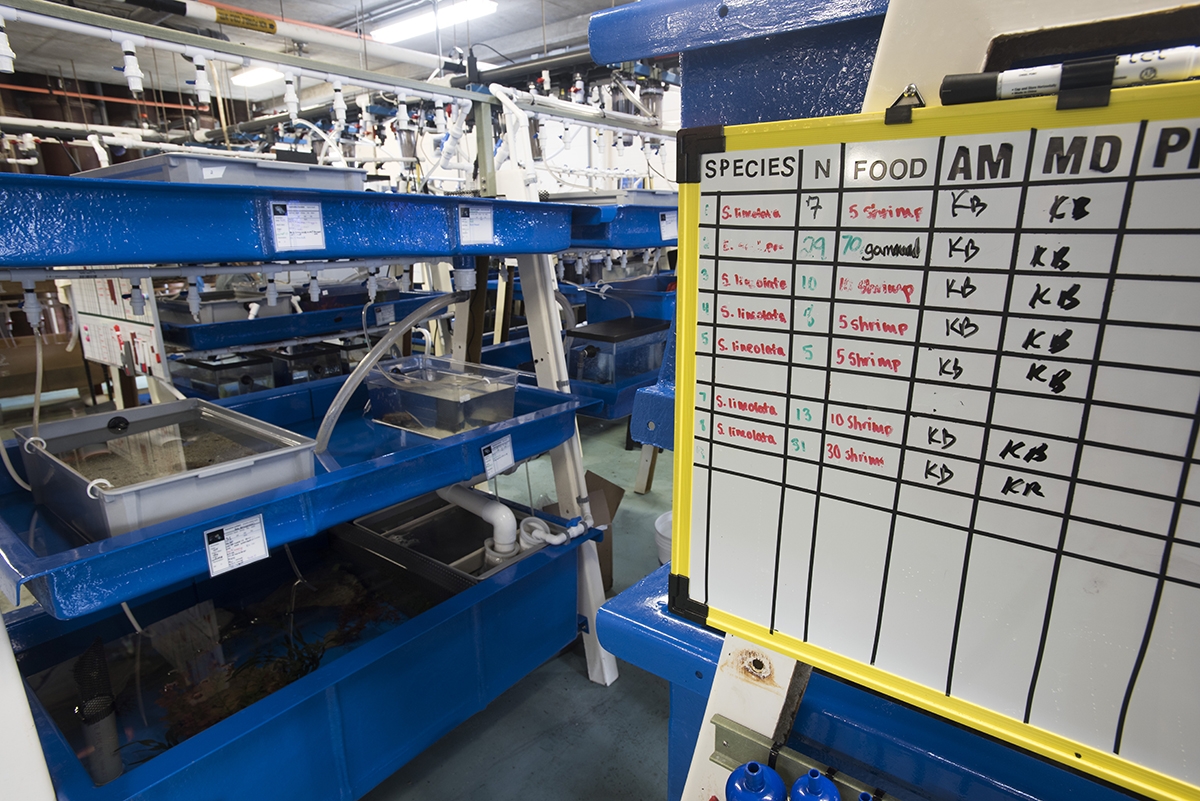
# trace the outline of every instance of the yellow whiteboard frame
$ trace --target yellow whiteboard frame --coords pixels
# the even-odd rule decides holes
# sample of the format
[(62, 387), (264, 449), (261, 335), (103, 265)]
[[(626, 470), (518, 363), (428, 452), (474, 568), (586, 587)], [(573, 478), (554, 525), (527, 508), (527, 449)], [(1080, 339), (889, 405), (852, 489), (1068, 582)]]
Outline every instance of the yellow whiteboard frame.
[[(885, 125), (880, 113), (723, 127), (726, 152), (799, 146), (981, 134), (1052, 127), (1058, 128), (1200, 117), (1200, 82), (1189, 82), (1113, 90), (1108, 107), (1057, 111), (1055, 96), (915, 110), (910, 124)], [(866, 688), (927, 711), (1157, 801), (1198, 801), (1200, 788), (1125, 759), (898, 676), (710, 607), (705, 622), (710, 626), (780, 652)], [(696, 328), (697, 323), (700, 183), (680, 183), (675, 442), (672, 556), (672, 576), (688, 578), (692, 505)]]

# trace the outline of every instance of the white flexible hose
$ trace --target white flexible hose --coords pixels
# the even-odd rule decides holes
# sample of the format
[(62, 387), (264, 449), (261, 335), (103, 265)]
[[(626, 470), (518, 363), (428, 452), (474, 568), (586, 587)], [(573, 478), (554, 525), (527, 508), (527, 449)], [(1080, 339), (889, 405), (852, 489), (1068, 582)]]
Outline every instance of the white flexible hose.
[(348, 166), (340, 148), (333, 139), (320, 128), (307, 120), (298, 118), (293, 121), (294, 125), (306, 127), (317, 133), (322, 139), (331, 152), (335, 155), (333, 163), (339, 166), (346, 167)]
[(34, 437), (39, 437), (40, 412), (44, 370), (44, 357), (42, 337), (39, 333), (35, 331), (35, 347), (36, 355), (34, 399), (32, 423), (32, 432)]

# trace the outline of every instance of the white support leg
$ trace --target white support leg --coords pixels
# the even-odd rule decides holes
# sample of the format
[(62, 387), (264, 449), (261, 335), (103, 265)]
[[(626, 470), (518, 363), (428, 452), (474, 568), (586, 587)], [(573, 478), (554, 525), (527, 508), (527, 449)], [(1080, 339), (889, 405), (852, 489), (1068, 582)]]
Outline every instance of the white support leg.
[(681, 801), (725, 801), (725, 786), (731, 771), (710, 760), (716, 747), (713, 716), (718, 714), (754, 731), (772, 737), (788, 698), (788, 692), (797, 663), (791, 658), (728, 634), (725, 638)]
[(54, 801), (55, 795), (24, 687), (6, 628), (0, 622), (0, 721), (4, 722), (0, 739), (0, 774), (4, 783), (4, 797), (32, 801)]
[(636, 494), (646, 494), (651, 490), (655, 471), (658, 452), (658, 448), (650, 444), (643, 444), (641, 450), (641, 457), (634, 490)]
[(507, 273), (507, 269), (502, 269), (497, 284), (495, 311), (493, 331), (493, 343), (497, 344), (501, 342), (504, 323), (504, 311), (507, 301), (507, 295), (511, 291), (510, 282), (506, 277)]
[[(563, 346), (560, 317), (555, 293), (557, 286), (549, 255), (524, 255), (517, 260), (536, 373), (540, 387), (569, 392), (570, 385)], [(595, 614), (605, 599), (595, 545), (589, 542), (579, 549), (578, 610), (590, 623), (584, 637), (590, 680), (608, 687), (616, 679), (618, 672), (615, 658), (602, 648), (596, 635)], [(564, 517), (581, 516), (590, 523), (591, 517), (577, 425), (572, 439), (550, 451), (560, 511)], [(514, 103), (503, 87), (494, 84), (489, 88), (504, 106), (512, 163), (523, 171), (521, 197), (510, 194), (509, 198), (536, 202), (537, 194), (528, 118)]]
[[(554, 295), (556, 284), (548, 255), (518, 257), (518, 261), (535, 365), (539, 386), (569, 392), (570, 384), (567, 374), (557, 302)], [(589, 627), (584, 636), (589, 668), (589, 678), (594, 682), (607, 686), (617, 679), (618, 672), (615, 658), (602, 648), (596, 635), (595, 614), (605, 599), (595, 545), (587, 542), (579, 550), (579, 612), (589, 620)], [(550, 452), (560, 510), (565, 517), (581, 516), (591, 518), (579, 436), (577, 427), (573, 437)]]

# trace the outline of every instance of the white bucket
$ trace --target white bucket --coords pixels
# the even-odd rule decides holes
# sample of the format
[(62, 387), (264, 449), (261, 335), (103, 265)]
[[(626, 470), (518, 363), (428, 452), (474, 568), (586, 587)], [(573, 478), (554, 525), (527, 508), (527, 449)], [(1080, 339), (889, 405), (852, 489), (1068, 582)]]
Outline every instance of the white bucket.
[(655, 522), (655, 543), (657, 548), (660, 565), (667, 563), (671, 558), (672, 520), (672, 513), (668, 511), (657, 518)]

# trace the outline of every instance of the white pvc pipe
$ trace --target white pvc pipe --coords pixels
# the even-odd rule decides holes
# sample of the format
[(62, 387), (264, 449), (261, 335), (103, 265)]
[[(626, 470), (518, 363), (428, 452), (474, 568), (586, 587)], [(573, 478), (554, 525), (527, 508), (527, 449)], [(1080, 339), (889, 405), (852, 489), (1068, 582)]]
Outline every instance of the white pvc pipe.
[(453, 170), (461, 172), (467, 172), (473, 168), (472, 164), (455, 161), (464, 129), (466, 119), (473, 104), (470, 100), (461, 99), (454, 102), (453, 109), (454, 116), (452, 125), (448, 129), (448, 138), (443, 147), (440, 159), (433, 164), (421, 183), (422, 191), (437, 170)]
[(200, 56), (211, 62), (217, 61), (242, 67), (265, 67), (284, 74), (289, 73), (294, 75), (329, 83), (344, 78), (363, 88), (415, 96), (441, 103), (451, 102), (452, 98), (444, 95), (340, 74), (280, 63), (267, 59), (243, 57), (214, 50), (131, 34), (121, 31), (16, 9), (0, 5), (0, 19), (20, 22), (94, 38), (100, 38), (120, 44), (128, 42), (136, 46), (183, 54), (189, 58)]
[(577, 104), (572, 102), (553, 97), (534, 94), (514, 89), (510, 90), (513, 100), (533, 106), (559, 110), (573, 115), (584, 114), (594, 117), (598, 120), (608, 120), (618, 124), (622, 122), (639, 125), (659, 125), (658, 117), (646, 117), (603, 109), (595, 106)]
[(154, 132), (115, 126), (76, 123), (64, 121), (46, 121), (4, 116), (0, 120), (0, 128), (17, 129), (41, 129), (49, 131), (59, 131), (78, 132), (85, 137), (90, 133), (96, 133), (143, 138), (150, 140), (156, 137), (162, 139), (162, 135)]
[[(440, 68), (444, 60), (437, 55), (387, 44), (349, 33), (338, 33), (320, 28), (283, 20), (275, 20), (276, 35), (299, 41), (314, 43), (358, 54), (363, 52), (371, 58), (432, 68)], [(186, 17), (218, 24), (218, 8), (193, 0), (183, 0), (186, 7)], [(261, 17), (259, 13), (231, 6), (225, 6), (231, 10), (239, 11), (251, 17)]]
[(472, 490), (460, 484), (437, 490), (439, 497), (480, 517), (493, 526), (493, 548), (498, 554), (507, 555), (515, 553), (517, 549), (517, 526), (515, 516), (510, 508), (498, 500)]
[(537, 183), (537, 177), (533, 165), (532, 147), (528, 131), (528, 115), (516, 105), (513, 99), (517, 92), (507, 87), (494, 83), (489, 85), (489, 90), (500, 102), (504, 110), (507, 129), (505, 140), (508, 146), (510, 159), (522, 170), (524, 183), (527, 187)]

